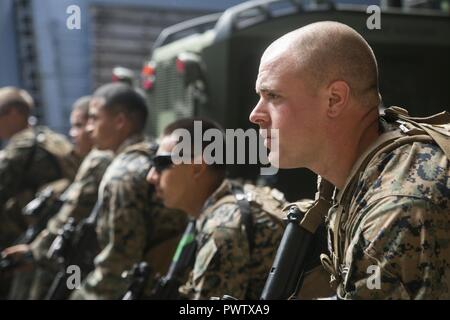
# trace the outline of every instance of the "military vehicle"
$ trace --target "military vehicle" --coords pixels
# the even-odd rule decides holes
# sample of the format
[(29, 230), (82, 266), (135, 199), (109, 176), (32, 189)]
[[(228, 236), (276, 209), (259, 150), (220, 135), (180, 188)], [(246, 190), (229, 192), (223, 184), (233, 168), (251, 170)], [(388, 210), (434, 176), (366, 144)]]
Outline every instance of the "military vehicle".
[[(184, 116), (207, 116), (219, 122), (226, 128), (251, 128), (248, 116), (258, 100), (254, 87), (260, 58), (265, 47), (275, 39), (285, 33), (313, 22), (327, 20), (340, 21), (356, 29), (372, 46), (378, 60), (380, 75), (380, 87), (385, 106), (396, 105), (407, 107), (413, 115), (424, 116), (450, 108), (450, 14), (442, 10), (395, 7), (383, 7), (379, 16), (379, 29), (373, 29), (374, 13), (377, 8), (359, 5), (337, 4), (327, 1), (322, 2), (285, 0), (257, 0), (243, 3), (220, 13), (206, 16), (184, 22), (163, 30), (156, 42), (151, 56), (144, 66), (142, 73), (142, 87), (146, 91), (151, 107), (149, 133), (157, 135), (168, 122)], [(289, 200), (312, 196), (315, 188), (315, 176), (306, 170), (283, 170), (267, 181), (285, 192)], [(232, 172), (245, 178), (256, 179), (258, 172), (257, 166), (242, 166)]]

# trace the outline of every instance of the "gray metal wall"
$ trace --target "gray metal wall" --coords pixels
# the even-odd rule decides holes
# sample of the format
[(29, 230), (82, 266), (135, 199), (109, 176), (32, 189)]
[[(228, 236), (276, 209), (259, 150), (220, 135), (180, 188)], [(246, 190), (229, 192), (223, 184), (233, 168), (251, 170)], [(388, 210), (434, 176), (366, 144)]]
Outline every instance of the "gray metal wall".
[(142, 68), (144, 60), (149, 57), (154, 42), (160, 33), (164, 28), (179, 22), (209, 13), (209, 12), (201, 10), (184, 10), (176, 9), (170, 10), (158, 8), (106, 6), (102, 5), (93, 5), (90, 9), (92, 27), (91, 38), (91, 55), (92, 59), (91, 68), (91, 76), (94, 88), (111, 80), (111, 71), (114, 67), (119, 66), (125, 67), (134, 71), (136, 76), (138, 76)]

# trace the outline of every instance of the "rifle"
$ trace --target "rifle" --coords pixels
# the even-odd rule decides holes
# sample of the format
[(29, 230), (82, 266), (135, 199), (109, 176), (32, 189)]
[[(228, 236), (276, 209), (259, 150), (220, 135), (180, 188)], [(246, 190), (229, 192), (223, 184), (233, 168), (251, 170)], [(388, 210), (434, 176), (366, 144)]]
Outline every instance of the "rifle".
[(97, 217), (101, 208), (101, 204), (98, 200), (95, 206), (89, 217), (83, 220), (77, 225), (72, 217), (68, 221), (60, 231), (51, 246), (47, 254), (48, 259), (56, 259), (60, 266), (60, 270), (57, 274), (46, 296), (45, 300), (60, 300), (67, 299), (71, 292), (67, 285), (67, 280), (69, 276), (66, 271), (67, 267), (74, 265), (79, 267), (85, 275), (94, 269), (93, 261), (98, 250), (96, 230)]
[[(161, 277), (156, 276), (156, 282), (151, 292), (150, 299), (159, 300), (172, 300), (179, 299), (178, 289), (182, 284), (183, 277), (187, 271), (193, 264), (195, 259), (196, 243), (196, 220), (190, 220), (177, 247), (168, 271), (166, 275)], [(150, 271), (145, 275), (138, 272), (134, 277), (127, 292), (122, 299), (123, 300), (141, 299)], [(139, 265), (135, 265), (132, 270), (139, 269)]]
[[(53, 200), (54, 191), (51, 187), (47, 187), (43, 191), (39, 193), (37, 197), (27, 204), (22, 211), (23, 215), (36, 222), (29, 226), (27, 230), (13, 243), (13, 245), (26, 244), (30, 244), (38, 236), (40, 232), (46, 228), (48, 222), (60, 209), (65, 201), (60, 197)], [(33, 261), (33, 256), (31, 252), (28, 252), (19, 262), (6, 257), (2, 254), (0, 258), (0, 272), (11, 271), (28, 261)]]
[(36, 221), (15, 241), (14, 245), (23, 244), (30, 244), (38, 236), (40, 232), (46, 228), (49, 220), (57, 213), (58, 213), (64, 203), (64, 200), (62, 196), (57, 198), (52, 201), (54, 194), (54, 190), (49, 187), (38, 193), (40, 194), (23, 208), (23, 215), (29, 219)]
[[(302, 283), (306, 271), (319, 261), (319, 255), (322, 250), (326, 238), (323, 233), (324, 227), (325, 217), (331, 205), (334, 187), (327, 181), (318, 176), (318, 190), (315, 197), (315, 201), (304, 202), (300, 204), (295, 204), (289, 207), (287, 218), (287, 225), (284, 232), (273, 263), (261, 295), (259, 300), (285, 300), (295, 297)], [(230, 295), (225, 295), (221, 297), (212, 297), (212, 300), (238, 300)]]
[(196, 220), (190, 220), (177, 247), (177, 248), (168, 271), (166, 275), (157, 279), (156, 283), (152, 291), (151, 298), (157, 300), (172, 300), (179, 299), (179, 295), (178, 290), (182, 283), (183, 278), (188, 269), (194, 264), (197, 244), (196, 241)]
[(132, 278), (131, 284), (127, 290), (126, 294), (123, 296), (122, 300), (139, 300), (142, 296), (147, 283), (150, 272), (150, 268), (146, 262), (141, 262), (134, 265), (131, 271), (126, 271), (122, 274), (122, 278)]
[(318, 246), (313, 244), (315, 235), (318, 236), (319, 248), (325, 238), (322, 233), (324, 224), (324, 219), (329, 209), (334, 187), (328, 182), (318, 177), (318, 190), (314, 204), (304, 213), (295, 205), (290, 207), (288, 214), (288, 223), (276, 254), (273, 265), (270, 271), (261, 296), (260, 300), (284, 300), (292, 298), (296, 295), (300, 287), (309, 262), (314, 259), (319, 257), (319, 253), (315, 252)]
[[(183, 278), (187, 270), (194, 265), (197, 246), (196, 239), (196, 220), (191, 219), (188, 224), (178, 245), (167, 274), (162, 277), (156, 277), (156, 283), (152, 290), (150, 299), (157, 300), (175, 300), (180, 298), (178, 290), (182, 283)], [(245, 227), (250, 252), (252, 251), (254, 244), (253, 224), (250, 205), (241, 187), (237, 185), (232, 185), (232, 192), (236, 199), (242, 215), (242, 220)], [(138, 283), (143, 284), (143, 282), (140, 274), (135, 278), (129, 288), (133, 287), (140, 288)], [(131, 296), (137, 299), (142, 297), (129, 289), (124, 298)], [(137, 268), (136, 264), (133, 269)]]
[(22, 260), (17, 261), (9, 257), (7, 257), (2, 253), (0, 256), (0, 273), (12, 271), (23, 264), (24, 263), (28, 261), (33, 261), (33, 256), (31, 252), (29, 251), (20, 259)]
[[(300, 222), (304, 217), (304, 213), (300, 211), (297, 206), (291, 206), (287, 216), (287, 225), (284, 232), (273, 263), (260, 298), (260, 300), (285, 300), (295, 295), (302, 281), (308, 253), (309, 253), (314, 234), (300, 226)], [(213, 300), (239, 300), (229, 295), (225, 295), (221, 298), (217, 297), (210, 298)]]

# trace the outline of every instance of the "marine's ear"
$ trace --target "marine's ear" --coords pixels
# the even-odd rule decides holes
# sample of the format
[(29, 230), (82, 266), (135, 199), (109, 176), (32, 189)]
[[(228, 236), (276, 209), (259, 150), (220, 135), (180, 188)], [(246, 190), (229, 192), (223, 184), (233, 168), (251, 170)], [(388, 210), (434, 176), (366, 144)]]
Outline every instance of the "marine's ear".
[(349, 99), (350, 95), (350, 88), (346, 81), (338, 80), (333, 82), (327, 87), (328, 100), (327, 115), (332, 118), (339, 117), (348, 104)]

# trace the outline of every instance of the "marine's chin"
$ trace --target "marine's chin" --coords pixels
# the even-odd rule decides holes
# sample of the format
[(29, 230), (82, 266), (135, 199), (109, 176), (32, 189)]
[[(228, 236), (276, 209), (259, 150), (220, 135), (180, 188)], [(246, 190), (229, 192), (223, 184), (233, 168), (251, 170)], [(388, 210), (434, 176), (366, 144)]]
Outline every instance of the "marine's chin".
[(305, 166), (303, 166), (297, 162), (292, 161), (285, 157), (284, 157), (278, 153), (272, 152), (270, 152), (268, 158), (272, 166), (273, 166), (280, 169), (291, 169), (302, 168)]
[(271, 165), (272, 166), (276, 168), (283, 168), (283, 162), (281, 161), (279, 153), (274, 151), (270, 151), (268, 155), (268, 159)]
[(169, 201), (169, 199), (165, 198), (162, 197), (162, 201), (165, 207), (171, 209), (180, 209), (179, 206), (172, 201)]

